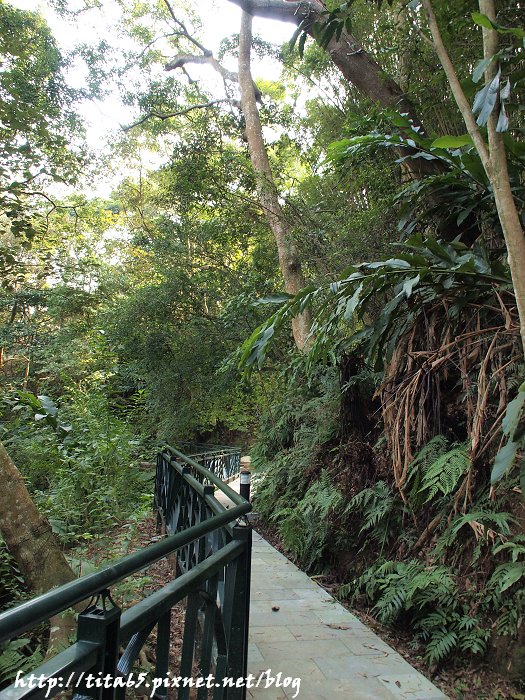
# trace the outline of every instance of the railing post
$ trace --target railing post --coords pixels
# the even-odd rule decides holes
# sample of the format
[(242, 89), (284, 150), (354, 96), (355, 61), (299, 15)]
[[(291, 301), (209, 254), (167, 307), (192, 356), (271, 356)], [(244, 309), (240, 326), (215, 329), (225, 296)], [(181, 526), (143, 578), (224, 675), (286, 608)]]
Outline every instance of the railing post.
[[(114, 679), (117, 673), (117, 667), (119, 652), (119, 634), (121, 609), (113, 603), (108, 591), (102, 591), (96, 602), (79, 615), (77, 641), (85, 641), (96, 643), (99, 647), (99, 651), (96, 665), (91, 672), (93, 678), (89, 683), (89, 675), (84, 677), (76, 690), (76, 694), (89, 697), (95, 700), (113, 700), (115, 696)], [(104, 688), (104, 679), (108, 675), (112, 680)], [(94, 679), (101, 683), (102, 687), (95, 687)]]
[[(236, 571), (233, 598), (233, 606), (231, 612), (231, 623), (228, 647), (228, 676), (234, 679), (242, 678), (246, 679), (247, 675), (250, 596), (251, 570), (252, 528), (246, 521), (245, 525), (236, 524), (233, 528), (233, 540), (242, 541), (245, 545), (243, 553), (236, 562)], [(227, 688), (227, 700), (246, 700), (246, 687), (240, 688)]]
[(250, 469), (251, 463), (251, 459), (249, 456), (245, 456), (240, 459), (240, 480), (239, 493), (245, 500), (250, 501), (251, 470)]
[(156, 467), (156, 472), (154, 488), (153, 510), (156, 515), (156, 530), (157, 534), (161, 534), (163, 529), (163, 520), (160, 488), (163, 481), (163, 458), (161, 453), (157, 454)]

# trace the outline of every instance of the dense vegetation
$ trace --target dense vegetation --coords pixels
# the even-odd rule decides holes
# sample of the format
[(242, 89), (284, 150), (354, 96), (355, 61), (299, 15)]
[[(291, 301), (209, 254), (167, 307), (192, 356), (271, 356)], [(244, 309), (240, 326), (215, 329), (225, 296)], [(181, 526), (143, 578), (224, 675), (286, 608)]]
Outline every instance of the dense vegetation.
[[(309, 572), (335, 576), (341, 598), (397, 629), (412, 630), (415, 648), (430, 667), (496, 657), (512, 678), (522, 677), (525, 562), (523, 312), (520, 289), (525, 275), (500, 196), (503, 157), (518, 221), (524, 226), (523, 3), (505, 0), (491, 19), (489, 2), (433, 2), (440, 32), (473, 113), (473, 127), (457, 107), (450, 81), (435, 53), (436, 37), (419, 2), (328, 3), (325, 15), (301, 23), (292, 42), (277, 47), (256, 36), (253, 42), (259, 113), (273, 179), (258, 171), (250, 128), (241, 110), (234, 67), (239, 45), (238, 33), (224, 38), (215, 54), (225, 65), (214, 85), (193, 63), (215, 68), (203, 38), (208, 18), (197, 4), (160, 2), (118, 4), (114, 47), (90, 37), (66, 51), (40, 14), (0, 2), (1, 73), (0, 254), (0, 439), (22, 475), (33, 503), (52, 528), (71, 565), (78, 561), (79, 548), (150, 504), (151, 476), (139, 464), (152, 458), (159, 444), (193, 440), (238, 444), (251, 452), (257, 472), (256, 509), (295, 559)], [(346, 80), (325, 49), (353, 33), (356, 51), (376, 62), (404, 99), (393, 103)], [(104, 153), (90, 152), (82, 123), (86, 101), (119, 93), (125, 128), (114, 134)], [(1, 609), (35, 592), (7, 546), (0, 540)], [(74, 28), (84, 15), (105, 22), (104, 3), (53, 3), (47, 10)], [(0, 683), (29, 656), (42, 654), (35, 640), (22, 640), (0, 659)], [(298, 292), (282, 264), (289, 252), (306, 285)], [(302, 349), (290, 323), (301, 315), (311, 332)], [(112, 194), (104, 194), (100, 174), (112, 172)], [(280, 77), (272, 81), (263, 73), (267, 64), (279, 66)], [(264, 198), (270, 188), (280, 204), (277, 214)]]

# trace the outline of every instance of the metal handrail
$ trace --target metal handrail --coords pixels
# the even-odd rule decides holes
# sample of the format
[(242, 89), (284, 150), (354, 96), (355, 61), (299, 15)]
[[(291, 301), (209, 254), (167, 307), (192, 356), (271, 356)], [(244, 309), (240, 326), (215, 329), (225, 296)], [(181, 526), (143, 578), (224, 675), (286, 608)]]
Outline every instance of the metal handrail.
[(167, 446), (166, 450), (192, 467), (200, 474), (211, 483), (212, 483), (239, 507), (242, 504), (250, 506), (245, 512), (246, 513), (251, 510), (251, 505), (242, 497), (212, 472), (211, 472), (204, 467), (193, 458), (182, 453), (176, 449), (170, 446)]
[[(187, 456), (193, 457), (197, 454), (213, 452), (217, 452), (234, 453), (240, 452), (240, 448), (231, 446), (223, 445), (200, 443), (179, 443), (182, 448), (183, 446), (185, 450), (187, 445), (188, 447)], [(193, 452), (194, 449), (198, 450), (198, 452)]]
[(182, 547), (223, 526), (228, 524), (251, 510), (251, 505), (245, 501), (232, 509), (227, 510), (182, 532), (169, 536), (165, 539), (103, 567), (97, 571), (65, 584), (0, 614), (0, 642), (16, 637), (29, 629), (63, 611), (105, 590), (140, 570), (144, 569)]
[[(126, 689), (93, 691), (83, 679), (83, 671), (100, 676), (127, 677), (154, 627), (158, 626), (155, 677), (165, 677), (168, 671), (171, 608), (187, 596), (187, 606), (179, 673), (183, 677), (192, 675), (195, 653), (200, 654), (199, 668), (204, 678), (213, 666), (217, 675), (241, 678), (247, 674), (247, 660), (251, 547), (251, 527), (244, 517), (251, 509), (250, 504), (196, 460), (170, 446), (158, 455), (155, 491), (155, 504), (166, 525), (167, 538), (104, 566), (97, 571), (59, 587), (0, 615), (0, 642), (14, 638), (50, 618), (87, 599), (95, 600), (78, 617), (77, 641), (25, 677), (43, 676), (57, 680), (67, 677), (79, 679), (73, 700), (88, 696), (95, 700), (124, 700)], [(123, 612), (111, 599), (108, 588), (176, 551), (183, 574)], [(12, 685), (0, 692), (0, 700), (31, 700), (55, 695), (62, 688), (30, 687)], [(246, 693), (244, 688), (217, 688), (213, 695), (214, 700), (244, 700)], [(227, 510), (214, 495), (217, 488), (234, 503)], [(203, 636), (200, 644), (196, 644), (198, 619), (202, 620)], [(179, 690), (179, 700), (188, 700), (186, 690)], [(166, 694), (159, 691), (155, 698), (164, 700)], [(199, 690), (196, 700), (204, 700), (204, 694)], [(127, 645), (122, 655), (119, 650), (123, 643)]]
[(229, 479), (235, 477), (240, 471), (241, 451), (239, 447), (230, 447), (217, 445), (193, 444), (183, 447), (184, 454), (194, 460), (200, 462), (203, 466), (217, 475), (225, 479)]

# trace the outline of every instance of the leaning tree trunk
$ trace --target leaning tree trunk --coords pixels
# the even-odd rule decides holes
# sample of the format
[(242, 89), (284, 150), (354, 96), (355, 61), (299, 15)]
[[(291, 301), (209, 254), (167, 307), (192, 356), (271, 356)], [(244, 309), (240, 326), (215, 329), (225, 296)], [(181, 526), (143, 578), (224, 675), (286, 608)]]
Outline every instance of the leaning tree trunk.
[[(0, 531), (10, 553), (15, 560), (26, 585), (32, 594), (38, 595), (56, 586), (72, 581), (75, 577), (57, 542), (48, 521), (42, 517), (32, 500), (22, 476), (0, 441), (0, 482), (3, 486), (0, 490)], [(72, 617), (60, 615), (52, 619), (49, 649), (54, 649), (67, 639), (67, 635), (71, 630)]]
[[(523, 349), (525, 353), (525, 237), (509, 177), (506, 151), (502, 134), (497, 131), (497, 111), (499, 107), (498, 99), (487, 122), (488, 147), (477, 124), (469, 102), (464, 92), (441, 35), (431, 0), (422, 0), (432, 38), (434, 47), (445, 72), (452, 92), (491, 185), (498, 215), (507, 249), (508, 259), (520, 322), (520, 331)], [(486, 59), (496, 56), (498, 49), (498, 35), (495, 29), (483, 29), (483, 43), (484, 55)], [(479, 0), (480, 12), (488, 16), (492, 22), (496, 23), (496, 17), (494, 0)], [(490, 85), (498, 69), (497, 59), (493, 59), (485, 69), (485, 83)]]
[[(328, 53), (345, 78), (354, 85), (371, 100), (385, 107), (391, 107), (407, 114), (419, 125), (419, 120), (413, 106), (397, 83), (385, 73), (373, 58), (366, 52), (361, 44), (356, 38), (343, 28), (338, 39), (334, 34), (327, 47)], [(313, 37), (315, 23), (324, 24), (326, 20), (326, 6), (319, 0), (311, 0), (291, 3), (287, 0), (229, 0), (254, 16), (266, 17), (294, 23)]]
[[(252, 16), (243, 11), (239, 41), (239, 84), (241, 96), (241, 105), (246, 125), (246, 134), (251, 161), (256, 175), (259, 200), (276, 241), (280, 268), (284, 279), (285, 290), (291, 294), (295, 294), (306, 285), (298, 252), (279, 200), (266, 149), (263, 138), (262, 130), (250, 68), (250, 56), (252, 37)], [(307, 343), (311, 326), (311, 319), (308, 311), (304, 311), (292, 320), (292, 329), (295, 343), (301, 351)]]

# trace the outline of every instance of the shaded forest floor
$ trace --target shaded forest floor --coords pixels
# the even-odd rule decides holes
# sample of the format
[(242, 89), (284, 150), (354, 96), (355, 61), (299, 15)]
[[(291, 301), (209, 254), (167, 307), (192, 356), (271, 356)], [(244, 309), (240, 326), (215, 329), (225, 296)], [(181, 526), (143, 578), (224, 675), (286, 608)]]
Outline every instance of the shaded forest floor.
[[(117, 526), (107, 535), (90, 543), (82, 552), (82, 557), (96, 567), (101, 566), (109, 560), (119, 558), (152, 544), (160, 539), (156, 532), (155, 519), (152, 515), (141, 520)], [(146, 570), (137, 572), (112, 589), (112, 598), (123, 609), (128, 608), (167, 584), (174, 579), (174, 570), (168, 559), (162, 559)], [(182, 649), (182, 633), (184, 626), (185, 605), (183, 600), (172, 609), (170, 648), (170, 668), (178, 668)], [(155, 666), (156, 628), (154, 628), (133, 670), (145, 671), (154, 675)], [(135, 698), (144, 697), (135, 689)]]

